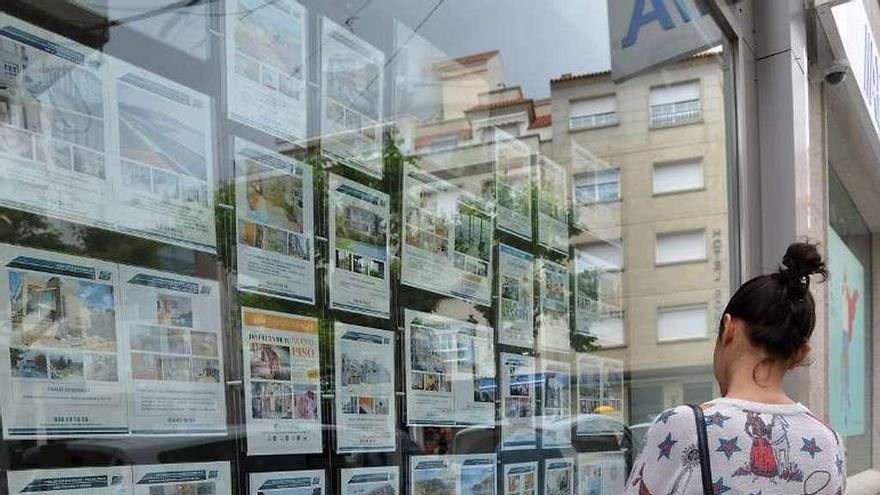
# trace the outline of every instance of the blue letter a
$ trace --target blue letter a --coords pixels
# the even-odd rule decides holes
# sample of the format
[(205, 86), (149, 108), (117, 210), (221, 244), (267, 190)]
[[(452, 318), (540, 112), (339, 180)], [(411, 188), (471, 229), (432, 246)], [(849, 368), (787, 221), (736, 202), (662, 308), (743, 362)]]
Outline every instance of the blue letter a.
[(675, 27), (665, 6), (663, 0), (651, 0), (653, 9), (647, 13), (644, 12), (645, 4), (645, 0), (636, 0), (634, 6), (628, 30), (626, 37), (622, 41), (622, 47), (625, 48), (634, 44), (637, 40), (638, 34), (642, 26), (657, 20), (665, 31)]

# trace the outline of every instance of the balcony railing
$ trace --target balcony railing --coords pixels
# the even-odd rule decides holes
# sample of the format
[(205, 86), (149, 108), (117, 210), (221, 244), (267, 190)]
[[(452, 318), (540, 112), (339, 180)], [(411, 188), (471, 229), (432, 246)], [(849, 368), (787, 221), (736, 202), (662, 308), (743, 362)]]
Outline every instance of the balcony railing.
[(599, 113), (595, 114), (576, 116), (572, 116), (570, 119), (570, 130), (576, 130), (603, 127), (618, 124), (618, 116), (615, 110), (611, 112)]
[(699, 121), (701, 117), (701, 107), (699, 98), (692, 100), (682, 101), (650, 106), (651, 120), (651, 127), (666, 127), (680, 125)]

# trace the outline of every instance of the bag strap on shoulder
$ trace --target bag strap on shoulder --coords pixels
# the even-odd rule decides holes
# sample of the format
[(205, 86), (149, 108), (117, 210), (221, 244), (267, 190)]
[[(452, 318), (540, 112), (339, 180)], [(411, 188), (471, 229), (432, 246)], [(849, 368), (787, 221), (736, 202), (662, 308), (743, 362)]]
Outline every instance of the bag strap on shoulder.
[(701, 471), (701, 476), (704, 495), (714, 495), (712, 482), (711, 463), (709, 452), (706, 424), (702, 408), (697, 405), (691, 404), (687, 404), (694, 412), (696, 430), (697, 434), (697, 446), (699, 454)]

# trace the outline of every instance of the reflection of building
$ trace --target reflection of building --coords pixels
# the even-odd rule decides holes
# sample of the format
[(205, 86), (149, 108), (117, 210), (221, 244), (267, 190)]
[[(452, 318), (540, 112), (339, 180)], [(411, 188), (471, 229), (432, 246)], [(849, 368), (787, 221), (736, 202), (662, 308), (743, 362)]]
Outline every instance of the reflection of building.
[(707, 399), (713, 395), (713, 379), (710, 368), (714, 331), (728, 293), (726, 181), (726, 160), (720, 55), (708, 52), (656, 72), (614, 85), (608, 72), (561, 77), (550, 82), (550, 98), (538, 101), (525, 96), (519, 87), (505, 87), (499, 52), (488, 52), (433, 64), (442, 97), (442, 117), (415, 126), (411, 139), (421, 168), (481, 196), (494, 197), (493, 170), (498, 151), (510, 142), (531, 154), (531, 162), (540, 168), (549, 159), (565, 168), (577, 223), (583, 232), (571, 239), (573, 267), (589, 270), (578, 277), (579, 287), (572, 287), (581, 318), (576, 327), (597, 337), (601, 355), (624, 360), (633, 398), (628, 410), (631, 423), (642, 423), (664, 408), (677, 403)]
[(702, 401), (713, 396), (712, 355), (715, 329), (728, 294), (725, 131), (720, 56), (706, 52), (686, 61), (617, 85), (607, 72), (576, 76), (565, 75), (551, 82), (554, 159), (571, 164), (574, 193), (575, 219), (587, 231), (571, 240), (575, 254), (600, 269), (594, 289), (600, 300), (622, 301), (622, 313), (600, 303), (595, 327), (601, 343), (609, 345), (599, 354), (625, 360), (632, 401), (627, 407), (631, 424), (649, 421), (654, 414), (674, 404)]

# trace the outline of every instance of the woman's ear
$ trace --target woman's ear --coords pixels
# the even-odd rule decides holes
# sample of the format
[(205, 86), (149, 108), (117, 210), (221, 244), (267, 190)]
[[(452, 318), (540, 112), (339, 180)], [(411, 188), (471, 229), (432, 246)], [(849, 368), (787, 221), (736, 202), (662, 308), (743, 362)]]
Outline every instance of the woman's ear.
[(719, 337), (719, 341), (723, 346), (727, 346), (733, 341), (734, 337), (734, 330), (735, 325), (732, 317), (729, 313), (725, 313), (722, 318), (721, 333)]

